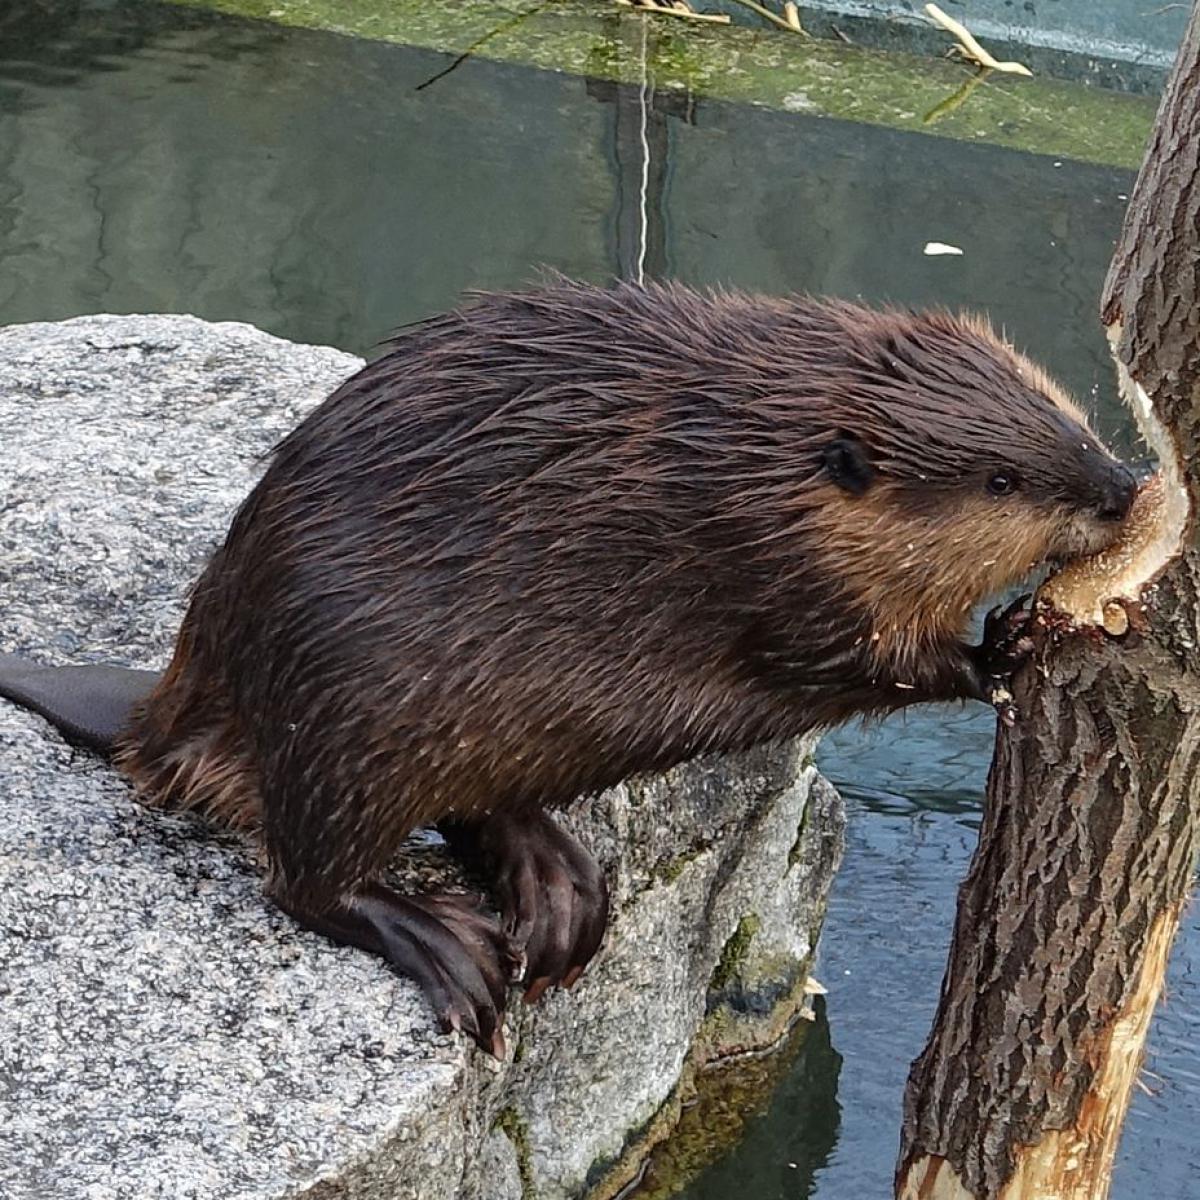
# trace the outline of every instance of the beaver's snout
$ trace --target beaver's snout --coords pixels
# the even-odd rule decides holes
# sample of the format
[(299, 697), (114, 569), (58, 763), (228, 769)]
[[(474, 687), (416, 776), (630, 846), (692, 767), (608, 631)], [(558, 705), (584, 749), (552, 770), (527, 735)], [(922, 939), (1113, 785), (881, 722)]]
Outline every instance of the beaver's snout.
[(1105, 522), (1121, 522), (1128, 516), (1137, 492), (1137, 481), (1132, 472), (1122, 464), (1115, 464), (1102, 488), (1096, 511), (1098, 518)]

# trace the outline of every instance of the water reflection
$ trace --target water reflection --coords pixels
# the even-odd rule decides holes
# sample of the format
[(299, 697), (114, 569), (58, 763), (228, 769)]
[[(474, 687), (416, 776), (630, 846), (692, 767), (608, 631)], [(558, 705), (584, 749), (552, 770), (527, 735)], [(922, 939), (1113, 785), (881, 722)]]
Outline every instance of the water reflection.
[[(960, 710), (931, 708), (916, 719), (895, 718), (870, 731), (843, 730), (826, 739), (819, 755), (820, 766), (843, 788), (851, 815), (847, 860), (835, 886), (817, 968), (830, 993), (828, 1000), (835, 1043), (846, 1057), (838, 1097), (848, 1117), (817, 1196), (888, 1195), (899, 1135), (899, 1105), (910, 1062), (922, 1046), (935, 1010), (954, 911), (955, 891), (973, 850), (992, 738), (992, 719), (976, 705)], [(1193, 910), (1185, 920), (1170, 968), (1167, 999), (1152, 1023), (1144, 1080), (1153, 1094), (1136, 1089), (1119, 1153), (1113, 1192), (1115, 1200), (1141, 1196), (1152, 1186), (1158, 1196), (1178, 1200), (1196, 1196), (1200, 1162), (1193, 1136), (1195, 1112), (1200, 1105), (1200, 978), (1200, 921)], [(885, 1133), (861, 1115), (867, 1113), (892, 1114)], [(784, 1153), (800, 1131), (779, 1129), (778, 1153)]]
[[(909, 134), (698, 99), (685, 93), (644, 90), (469, 59), (428, 87), (448, 61), (434, 53), (210, 16), (167, 4), (10, 2), (0, 64), (0, 320), (47, 319), (84, 311), (187, 310), (212, 318), (250, 320), (282, 335), (364, 351), (397, 325), (450, 305), (466, 288), (520, 285), (542, 263), (591, 280), (630, 274), (641, 253), (649, 276), (985, 309), (1088, 401), (1096, 388), (1107, 427), (1121, 427), (1094, 305), (1129, 181), (1126, 173)], [(921, 249), (931, 238), (963, 246), (962, 258), (926, 258)], [(615, 21), (606, 27), (629, 39), (639, 26)]]
[[(707, 1171), (686, 1193), (690, 1200), (729, 1200), (733, 1197), (752, 1197), (757, 1200), (799, 1200), (824, 1194), (817, 1181), (829, 1161), (841, 1131), (842, 1109), (837, 1097), (842, 1058), (832, 1045), (824, 999), (815, 999), (815, 1021), (804, 1029), (803, 1049), (774, 1093), (768, 1113), (752, 1112), (738, 1130), (738, 1145)], [(785, 1153), (779, 1153), (778, 1128), (804, 1129), (805, 1137), (793, 1141)], [(636, 1200), (657, 1200), (667, 1192), (656, 1192), (653, 1173)]]

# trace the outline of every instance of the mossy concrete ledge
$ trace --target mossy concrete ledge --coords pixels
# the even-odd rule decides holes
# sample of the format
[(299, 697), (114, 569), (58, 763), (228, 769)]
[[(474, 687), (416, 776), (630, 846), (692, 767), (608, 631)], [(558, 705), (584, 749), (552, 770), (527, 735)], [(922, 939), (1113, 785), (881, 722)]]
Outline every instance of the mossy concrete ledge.
[[(512, 1004), (509, 1060), (498, 1065), (457, 1038), (438, 1034), (417, 989), (372, 958), (301, 931), (262, 898), (253, 848), (187, 818), (144, 810), (105, 764), (67, 747), (40, 719), (0, 702), (0, 1175), (5, 1200), (215, 1200), (296, 1197), (407, 1200), (529, 1200), (612, 1194), (654, 1140), (667, 1134), (688, 1075), (709, 1059), (777, 1038), (796, 1011), (842, 837), (842, 809), (799, 743), (696, 764), (628, 784), (582, 804), (566, 818), (603, 862), (614, 890), (614, 922), (599, 959), (572, 992), (552, 994), (535, 1010)], [(242, 325), (213, 325), (188, 317), (91, 317), (0, 330), (0, 420), (5, 450), (0, 476), (0, 648), (58, 662), (104, 660), (151, 667), (166, 660), (187, 589), (275, 441), (359, 362), (336, 350), (289, 344)], [(412, 881), (447, 873), (441, 846), (417, 838), (396, 868)]]
[(1154, 96), (1124, 95), (1044, 77), (979, 76), (963, 63), (867, 49), (768, 29), (701, 25), (624, 10), (608, 0), (426, 0), (171, 0), (183, 10), (208, 10), (290, 26), (429, 49), (453, 56), (473, 57), (637, 85), (649, 80), (656, 93), (679, 92), (931, 135), (1134, 169), (1139, 165), (1157, 104)]

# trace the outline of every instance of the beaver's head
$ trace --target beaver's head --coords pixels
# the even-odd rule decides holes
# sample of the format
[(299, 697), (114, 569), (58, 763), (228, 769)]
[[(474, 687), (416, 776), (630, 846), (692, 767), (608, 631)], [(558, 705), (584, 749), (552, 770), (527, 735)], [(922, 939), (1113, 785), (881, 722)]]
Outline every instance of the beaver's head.
[(837, 428), (828, 427), (819, 454), (832, 521), (843, 544), (838, 558), (853, 578), (854, 588), (894, 627), (940, 617), (939, 624), (957, 625), (981, 599), (1019, 581), (1040, 563), (1099, 552), (1114, 542), (1138, 488), (1133, 474), (1099, 443), (1076, 404), (1040, 369), (1004, 342), (981, 320), (944, 314), (869, 313), (854, 309), (854, 323), (845, 327), (846, 358)]

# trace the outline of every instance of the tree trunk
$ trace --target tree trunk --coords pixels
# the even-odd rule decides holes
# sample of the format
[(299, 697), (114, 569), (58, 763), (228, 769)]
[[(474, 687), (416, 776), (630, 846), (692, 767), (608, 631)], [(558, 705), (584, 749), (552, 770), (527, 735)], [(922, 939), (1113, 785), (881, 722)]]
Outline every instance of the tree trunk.
[(1161, 464), (1160, 474), (1141, 492), (1123, 545), (1096, 560), (1071, 565), (1038, 594), (1038, 650), (1014, 686), (1021, 719), (1011, 731), (999, 726), (980, 841), (961, 893), (949, 961), (933, 1032), (908, 1081), (896, 1193), (905, 1200), (1101, 1200), (1108, 1195), (1113, 1157), (1180, 915), (1192, 885), (1200, 839), (1200, 551), (1194, 517), (1200, 494), (1200, 69), (1200, 0), (1165, 93), (1105, 289), (1102, 307), (1123, 392)]

